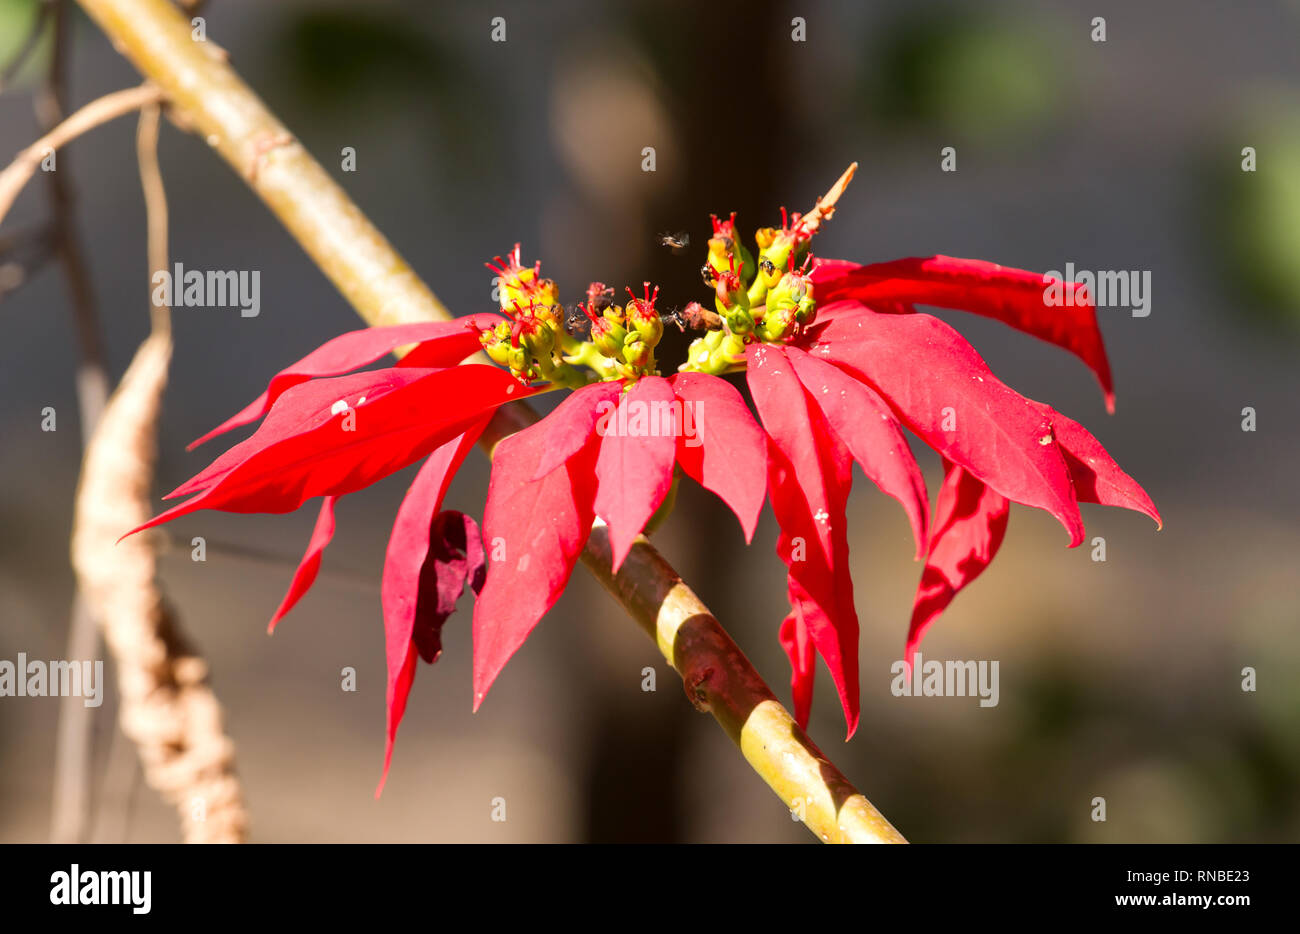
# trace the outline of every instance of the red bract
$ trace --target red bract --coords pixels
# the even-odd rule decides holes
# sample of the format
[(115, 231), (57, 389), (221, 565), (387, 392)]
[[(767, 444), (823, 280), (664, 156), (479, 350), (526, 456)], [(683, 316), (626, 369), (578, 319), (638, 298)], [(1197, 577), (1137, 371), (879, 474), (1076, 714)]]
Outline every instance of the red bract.
[(191, 450), (222, 433), (255, 421), (265, 415), (279, 396), (291, 387), (316, 377), (340, 375), (370, 364), (403, 345), (419, 344), (399, 365), (432, 368), (450, 367), (460, 362), (479, 348), (478, 332), (467, 327), (465, 321), (456, 321), (421, 323), (383, 328), (367, 328), (346, 333), (329, 341), (272, 377), (266, 391), (238, 413), (188, 446)]
[[(429, 455), (401, 506), (385, 563), (383, 597), (389, 667), (386, 775), (394, 736), (408, 696), (417, 654), (434, 661), (440, 627), (465, 582), (481, 587), (482, 549), (473, 520), (465, 519), (459, 529), (438, 510), (451, 478), (499, 405), (532, 394), (507, 373), (491, 366), (416, 367), (411, 362), (453, 364), (470, 354), (480, 341), (470, 321), (369, 329), (338, 337), (277, 375), (261, 398), (205, 438), (266, 415), (259, 428), (170, 495), (197, 494), (139, 527), (136, 532), (203, 508), (237, 512), (289, 512), (316, 495), (324, 500), (306, 552), (269, 627), (273, 629), (310, 588), (319, 570), (322, 553), (334, 534), (334, 507), (337, 499)], [(390, 350), (413, 343), (417, 344), (398, 367), (317, 379), (371, 363)]]
[(598, 515), (609, 527), (614, 571), (619, 569), (638, 534), (662, 502), (672, 483), (674, 462), (731, 506), (748, 537), (752, 535), (766, 487), (765, 439), (736, 390), (722, 379), (700, 374), (680, 374), (669, 379), (645, 375), (626, 389), (622, 381), (596, 383), (576, 390), (542, 421), (504, 440), (496, 449), (482, 528), (489, 555), (489, 574), (474, 609), (474, 705), (477, 710), (500, 671), (563, 591)]
[(672, 484), (678, 437), (682, 434), (681, 419), (674, 419), (671, 405), (676, 400), (670, 383), (659, 377), (644, 377), (619, 398), (618, 406), (603, 412), (603, 436), (595, 467), (597, 484), (594, 510), (609, 525), (613, 566), (615, 572), (621, 566), (636, 537), (662, 502)]
[[(736, 515), (749, 542), (768, 491), (780, 529), (776, 551), (786, 566), (789, 607), (779, 639), (791, 661), (795, 719), (807, 724), (817, 654), (830, 672), (852, 736), (859, 717), (858, 622), (850, 573), (846, 511), (854, 463), (906, 512), (924, 566), (907, 639), (907, 660), (939, 613), (991, 562), (1004, 536), (1011, 500), (1043, 509), (1063, 523), (1073, 547), (1084, 539), (1079, 502), (1123, 506), (1160, 519), (1148, 496), (1078, 423), (1007, 388), (956, 330), (913, 307), (936, 304), (989, 316), (1072, 351), (1093, 369), (1111, 405), (1110, 373), (1093, 309), (1075, 287), (986, 263), (937, 257), (871, 265), (822, 260), (808, 275), (808, 242), (830, 213), (852, 170), (812, 213), (759, 232), (757, 262), (739, 247), (735, 220), (716, 220), (703, 276), (717, 294), (716, 314), (692, 303), (672, 320), (708, 331), (694, 342), (682, 372), (662, 379), (656, 355), (664, 327), (650, 282), (623, 307), (613, 303), (614, 290), (593, 282), (580, 318), (559, 304), (557, 284), (521, 263), (518, 246), (495, 265), (504, 318), (360, 330), (334, 339), (274, 376), (264, 394), (198, 442), (262, 417), (258, 429), (169, 495), (192, 497), (140, 527), (147, 528), (197, 510), (288, 512), (317, 495), (324, 499), (305, 554), (270, 625), (273, 629), (312, 585), (333, 532), (336, 499), (426, 457), (400, 505), (386, 552), (382, 588), (387, 674), (384, 784), (419, 658), (432, 663), (441, 651), (441, 630), (468, 583), (474, 591), (473, 707), (477, 710), (502, 669), (562, 593), (597, 520), (607, 525), (615, 573), (673, 488), (676, 467), (721, 498)], [(451, 479), (501, 404), (530, 395), (533, 381), (575, 389), (548, 416), (496, 446), (481, 536), (472, 518), (441, 509)], [(946, 476), (933, 510), (903, 429), (910, 430), (942, 456)], [(758, 426), (737, 389), (719, 376), (743, 368), (763, 427)], [(351, 373), (408, 344), (415, 345), (396, 367)], [(478, 346), (502, 369), (460, 362)], [(1058, 308), (1044, 303), (1047, 285), (1073, 301)]]
[(278, 622), (290, 611), (312, 586), (319, 571), (324, 550), (332, 539), (335, 529), (334, 507), (337, 497), (325, 496), (305, 554), (299, 565), (291, 582), (289, 590), (268, 624), (268, 634), (273, 632)]
[[(983, 261), (936, 256), (862, 265), (836, 260), (821, 260), (811, 276), (821, 305), (846, 299), (870, 306), (874, 311), (911, 313), (917, 304), (967, 311), (995, 319), (1072, 352), (1093, 370), (1102, 388), (1108, 410), (1114, 410), (1114, 394), (1110, 368), (1092, 304), (1082, 286)], [(1063, 295), (1060, 304), (1046, 304), (1050, 284), (1055, 284)]]
[[(1072, 308), (1046, 305), (1044, 277), (981, 262), (935, 257), (864, 266), (834, 260), (820, 261), (812, 274), (818, 304), (815, 322), (788, 346), (749, 344), (746, 351), (749, 385), (772, 448), (769, 486), (774, 510), (782, 529), (777, 552), (789, 568), (790, 614), (781, 626), (781, 642), (791, 659), (795, 717), (805, 724), (812, 695), (812, 648), (821, 654), (833, 676), (851, 734), (857, 725), (857, 625), (844, 531), (849, 461), (854, 459), (881, 490), (899, 500), (908, 514), (924, 565), (906, 645), (906, 662), (937, 615), (991, 562), (1004, 536), (1010, 500), (1044, 509), (1063, 523), (1072, 548), (1085, 539), (1078, 502), (1123, 506), (1161, 520), (1144, 490), (1119, 468), (1090, 433), (1050, 407), (1022, 397), (999, 381), (972, 347), (956, 331), (932, 316), (914, 313), (915, 303), (962, 309), (994, 318), (1072, 351), (1093, 369), (1112, 407), (1110, 372), (1092, 306), (1077, 292)], [(930, 525), (925, 485), (901, 431), (906, 426), (944, 458), (945, 480)]]
[[(748, 380), (757, 410), (770, 439), (769, 491), (774, 512), (781, 528), (776, 551), (788, 567), (792, 611), (782, 628), (787, 632), (786, 645), (801, 644), (804, 629), (831, 671), (852, 735), (858, 720), (858, 627), (848, 566), (847, 528), (844, 514), (851, 477), (852, 459), (815, 400), (802, 386), (784, 348), (751, 344), (747, 351)], [(791, 658), (795, 673), (794, 695), (810, 699), (811, 683), (804, 687), (802, 677), (813, 677), (805, 650)]]
[(747, 542), (752, 539), (766, 495), (767, 453), (762, 435), (739, 392), (725, 380), (700, 373), (678, 373), (668, 379), (685, 412), (691, 412), (699, 444), (693, 444), (684, 431), (677, 441), (677, 463), (687, 475), (722, 499), (736, 515), (742, 527)]
[[(441, 445), (420, 467), (399, 508), (386, 552), (381, 591), (385, 629), (387, 672), (387, 729), (383, 773), (375, 796), (382, 790), (390, 765), (396, 733), (404, 712), (415, 673), (417, 654), (432, 665), (440, 650), (440, 631), (469, 579), (477, 593), (481, 586), (482, 549), (476, 525), (466, 518), (457, 530), (440, 511), (442, 500), (454, 474), (487, 425), (489, 416), (480, 418), (465, 433)], [(458, 541), (447, 534), (455, 531)]]
[[(603, 385), (578, 390), (546, 419), (502, 441), (496, 448), (484, 515), (483, 532), (489, 556), (488, 580), (474, 605), (473, 701), (476, 711), (498, 673), (559, 596), (588, 537), (594, 516), (595, 485), (591, 482), (597, 451), (593, 432), (596, 414), (585, 404)], [(568, 419), (589, 426), (585, 440), (558, 465), (537, 477), (549, 444), (547, 423), (552, 421), (561, 434)]]
[[(668, 380), (652, 375), (598, 382), (577, 389), (542, 421), (498, 445), (483, 524), (492, 561), (484, 579), (484, 552), (474, 520), (440, 511), (450, 480), (500, 404), (532, 393), (505, 370), (473, 364), (443, 368), (411, 366), (410, 360), (451, 362), (464, 357), (481, 336), (463, 323), (372, 329), (339, 337), (278, 374), (261, 397), (206, 438), (266, 414), (259, 428), (169, 495), (193, 497), (144, 524), (143, 529), (204, 508), (241, 512), (288, 512), (315, 496), (324, 497), (317, 523), (288, 592), (270, 622), (272, 630), (311, 587), (333, 532), (336, 499), (427, 456), (398, 510), (385, 560), (382, 591), (388, 673), (386, 745), (381, 789), (391, 762), (393, 743), (409, 697), (418, 656), (432, 663), (440, 650), (440, 630), (467, 581), (479, 595), (475, 609), (474, 707), (478, 707), (497, 674), (561, 593), (597, 516), (609, 525), (616, 570), (672, 486), (675, 464), (723, 499), (735, 512), (748, 539), (752, 536), (766, 491), (766, 440), (735, 388), (714, 376), (679, 374)], [(420, 341), (400, 366), (335, 376), (411, 341)], [(629, 305), (636, 336), (657, 334), (652, 294)], [(630, 344), (634, 333), (619, 326), (620, 341)]]
[(946, 324), (929, 315), (885, 315), (861, 306), (856, 314), (843, 315), (811, 330), (807, 347), (812, 355), (835, 364), (876, 390), (898, 414), (904, 424), (930, 446), (1012, 500), (1045, 509), (1063, 524), (1074, 546), (1083, 541), (1083, 527), (1067, 467), (1051, 436), (1051, 418), (1043, 407), (1019, 395), (997, 379), (969, 343)]
[(397, 368), (318, 381), (286, 391), (273, 406), (287, 413), (284, 419), (268, 422), (241, 449), (238, 463), (224, 465), (219, 475), (207, 478), (201, 492), (132, 531), (139, 531), (203, 508), (234, 512), (291, 512), (312, 496), (349, 494), (408, 465), (466, 429), (493, 408), (526, 394), (510, 375), (490, 366), (469, 365), (442, 370)]
[(904, 652), (904, 661), (910, 677), (912, 658), (927, 628), (949, 604), (958, 592), (982, 573), (996, 554), (1005, 534), (1010, 508), (1010, 501), (973, 477), (969, 472), (944, 459), (945, 478), (935, 505), (934, 536), (918, 588)]

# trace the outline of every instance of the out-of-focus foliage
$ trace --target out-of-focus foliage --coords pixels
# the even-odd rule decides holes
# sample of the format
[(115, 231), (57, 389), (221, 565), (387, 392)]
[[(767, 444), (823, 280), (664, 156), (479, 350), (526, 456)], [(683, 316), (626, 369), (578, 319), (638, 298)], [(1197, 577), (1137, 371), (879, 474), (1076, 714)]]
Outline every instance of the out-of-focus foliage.
[[(12, 59), (22, 50), (39, 15), (40, 0), (0, 0), (0, 70), (7, 70)], [(33, 76), (38, 75), (44, 68), (48, 59), (50, 44), (48, 22), (37, 45), (28, 56), (26, 61), (11, 81), (11, 86), (25, 86), (31, 83)]]
[(902, 129), (922, 128), (954, 134), (954, 140), (990, 144), (1009, 134), (1046, 123), (1059, 102), (1063, 80), (1060, 57), (1052, 52), (1052, 36), (1047, 29), (989, 12), (943, 8), (917, 8), (896, 19), (879, 40), (864, 76), (863, 94), (886, 125)]
[[(1300, 242), (1300, 107), (1290, 106), (1251, 120), (1225, 137), (1215, 154), (1208, 184), (1214, 215), (1206, 229), (1212, 232), (1211, 251), (1221, 259), (1231, 290), (1246, 300), (1225, 310), (1235, 316), (1245, 311), (1259, 323), (1300, 328), (1300, 267), (1295, 248)], [(1255, 148), (1255, 171), (1243, 171), (1242, 146)]]
[[(432, 115), (439, 152), (459, 170), (485, 169), (490, 163), (495, 135), (478, 117), (490, 107), (483, 76), (473, 62), (454, 45), (439, 39), (423, 28), (419, 18), (399, 9), (387, 10), (351, 5), (345, 7), (296, 10), (279, 24), (272, 44), (279, 54), (280, 79), (300, 95), (319, 118), (380, 108), (383, 115)], [(475, 133), (459, 132), (464, 126), (478, 126)]]

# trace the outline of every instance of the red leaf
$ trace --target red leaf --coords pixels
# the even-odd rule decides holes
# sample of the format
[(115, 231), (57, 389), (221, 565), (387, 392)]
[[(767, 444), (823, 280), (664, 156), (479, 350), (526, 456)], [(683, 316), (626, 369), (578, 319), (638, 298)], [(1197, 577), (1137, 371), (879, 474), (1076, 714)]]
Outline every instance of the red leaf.
[(740, 393), (725, 379), (698, 373), (677, 373), (668, 379), (682, 406), (684, 419), (689, 411), (694, 434), (691, 438), (684, 429), (677, 441), (676, 460), (686, 474), (722, 499), (738, 517), (748, 543), (752, 539), (767, 491), (767, 445), (762, 429), (756, 424)]
[(675, 398), (671, 385), (661, 377), (647, 376), (640, 379), (624, 394), (615, 410), (607, 411), (596, 427), (597, 435), (603, 435), (595, 468), (597, 487), (594, 509), (609, 525), (613, 570), (617, 572), (632, 545), (671, 487), (681, 421), (672, 415)]
[(1010, 503), (1006, 498), (990, 489), (963, 469), (945, 460), (945, 479), (935, 504), (935, 518), (931, 546), (916, 596), (903, 660), (910, 675), (912, 658), (928, 628), (951, 602), (957, 593), (979, 576), (997, 553), (1006, 532)]
[(816, 605), (811, 602), (793, 577), (788, 576), (787, 582), (791, 611), (780, 627), (779, 640), (789, 659), (792, 668), (791, 685), (794, 716), (800, 727), (806, 729), (809, 721), (815, 678), (815, 665), (814, 646), (809, 633), (805, 615), (805, 605), (810, 613), (819, 613)]
[(1079, 501), (1126, 508), (1146, 514), (1162, 528), (1162, 519), (1153, 502), (1143, 488), (1121, 469), (1092, 434), (1080, 424), (1051, 409), (1054, 437), (1064, 456)]
[[(344, 399), (351, 408), (330, 416), (319, 405), (321, 395), (318, 387), (313, 402), (319, 407), (299, 413), (309, 427), (253, 453), (202, 492), (132, 531), (139, 531), (203, 508), (235, 512), (289, 513), (313, 496), (348, 494), (405, 467), (461, 433), (497, 406), (529, 394), (507, 372), (489, 366), (466, 365), (440, 370), (400, 369), (373, 372), (372, 378), (390, 378), (401, 391), (390, 391), (364, 401)], [(287, 405), (292, 389), (275, 404)], [(315, 384), (330, 384), (334, 380), (318, 380)]]
[(404, 712), (414, 676), (418, 646), (415, 636), (420, 605), (420, 587), (427, 558), (446, 548), (431, 541), (434, 524), (450, 481), (487, 424), (490, 416), (483, 416), (462, 434), (442, 445), (430, 455), (417, 473), (399, 507), (387, 548), (381, 588), (388, 674), (387, 693), (387, 731), (383, 772), (375, 796), (381, 792), (389, 770), (396, 733)]
[(863, 308), (860, 313), (836, 318), (812, 328), (810, 352), (818, 358), (831, 361), (874, 387), (908, 427), (930, 446), (1009, 499), (1047, 510), (1068, 530), (1071, 548), (1083, 542), (1083, 527), (1069, 471), (1052, 436), (1050, 409), (1017, 394), (994, 376), (980, 356), (956, 331), (932, 316), (922, 314), (899, 316), (880, 314)]
[(436, 662), (441, 653), (441, 629), (452, 613), (467, 583), (476, 594), (482, 590), (486, 574), (486, 559), (478, 525), (471, 516), (452, 510), (444, 510), (434, 517), (429, 534), (429, 551), (421, 572), (413, 635), (420, 657), (429, 664)]
[(832, 674), (846, 717), (849, 737), (855, 731), (859, 715), (858, 656), (858, 625), (848, 564), (845, 506), (851, 479), (852, 461), (799, 381), (782, 347), (754, 344), (747, 348), (747, 376), (754, 402), (771, 442), (769, 453), (769, 493), (781, 531), (776, 548), (792, 579), (791, 587), (798, 586), (808, 598), (799, 604), (809, 634)]
[(283, 618), (308, 591), (316, 579), (321, 562), (323, 551), (332, 539), (335, 529), (334, 508), (336, 497), (327, 496), (322, 499), (321, 508), (304, 556), (299, 565), (291, 582), (289, 589), (268, 625), (268, 634), (273, 632), (279, 620)]
[(207, 467), (162, 498), (169, 499), (190, 494), (212, 486), (222, 477), (254, 454), (280, 442), (326, 423), (333, 417), (333, 406), (340, 400), (365, 398), (371, 402), (385, 394), (399, 390), (425, 375), (428, 371), (387, 369), (359, 373), (333, 379), (322, 379), (291, 387), (273, 405), (267, 417), (252, 435), (223, 452)]
[(596, 485), (591, 481), (600, 439), (595, 435), (564, 464), (535, 480), (537, 469), (549, 447), (552, 432), (567, 437), (569, 418), (583, 424), (588, 416), (581, 407), (558, 408), (540, 422), (502, 441), (495, 453), (484, 516), (483, 533), (489, 560), (487, 579), (474, 608), (474, 710), (478, 709), (500, 671), (563, 591), (579, 555), (588, 538), (595, 515), (593, 505)]
[[(851, 298), (880, 311), (911, 311), (911, 305), (918, 304), (961, 310), (993, 318), (1073, 353), (1092, 369), (1102, 387), (1109, 412), (1115, 409), (1111, 374), (1093, 303), (1081, 285), (983, 261), (936, 256), (925, 258), (918, 257), (862, 266), (835, 261), (822, 262), (812, 273), (819, 303)], [(1070, 304), (1048, 304), (1045, 297), (1052, 282), (1070, 297)]]
[(859, 316), (865, 310), (886, 314), (900, 315), (917, 313), (913, 309), (899, 305), (891, 306), (886, 303), (878, 303), (868, 308), (862, 303), (855, 300), (837, 300), (829, 302), (817, 302), (815, 325), (822, 325), (839, 318)]
[(916, 559), (921, 559), (927, 552), (929, 505), (924, 479), (899, 424), (886, 402), (871, 389), (834, 366), (817, 359), (795, 347), (788, 347), (786, 353), (804, 387), (822, 411), (830, 425), (869, 478), (886, 494), (896, 499), (903, 507), (911, 523), (916, 543)]
[(546, 419), (549, 426), (547, 443), (532, 479), (536, 480), (550, 473), (580, 451), (589, 441), (602, 412), (617, 406), (622, 395), (623, 385), (619, 380), (590, 384), (575, 391), (566, 397)]
[(343, 374), (374, 362), (400, 346), (419, 343), (417, 358), (404, 361), (404, 365), (436, 368), (452, 366), (463, 360), (479, 348), (478, 333), (469, 328), (470, 317), (449, 321), (361, 329), (336, 336), (272, 377), (266, 391), (242, 410), (188, 446), (189, 451), (222, 433), (260, 419), (283, 392), (312, 378)]

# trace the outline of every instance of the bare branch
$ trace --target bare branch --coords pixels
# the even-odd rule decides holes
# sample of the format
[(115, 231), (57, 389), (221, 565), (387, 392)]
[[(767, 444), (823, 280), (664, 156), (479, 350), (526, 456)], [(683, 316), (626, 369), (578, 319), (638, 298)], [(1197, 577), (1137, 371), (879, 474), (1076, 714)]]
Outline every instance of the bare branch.
[(161, 94), (157, 89), (147, 85), (126, 89), (106, 95), (86, 105), (21, 152), (0, 175), (0, 222), (4, 219), (14, 200), (49, 152), (56, 150), (88, 131), (104, 123), (162, 99)]
[[(161, 107), (155, 103), (142, 109), (137, 132), (137, 156), (146, 213), (148, 281), (152, 282), (155, 273), (166, 270), (168, 266), (168, 242), (169, 220), (166, 195), (159, 164), (157, 151), (160, 128)], [(171, 324), (170, 309), (165, 303), (151, 302), (151, 325), (154, 332), (170, 334)]]
[[(47, 188), (51, 217), (52, 254), (58, 259), (69, 289), (79, 357), (76, 384), (83, 447), (88, 444), (97, 427), (107, 399), (109, 386), (102, 333), (98, 322), (93, 291), (75, 223), (74, 197), (65, 164), (63, 172), (47, 172)], [(55, 842), (84, 842), (89, 826), (93, 727), (92, 713), (74, 697), (61, 700), (55, 762), (51, 832)], [(67, 103), (66, 83), (69, 9), (66, 0), (49, 0), (52, 13), (52, 48), (46, 81), (35, 97), (35, 107), (43, 130), (50, 134), (65, 120)], [(95, 608), (81, 591), (76, 594), (70, 622), (66, 655), (69, 660), (94, 658), (99, 650)]]
[(208, 682), (208, 666), (187, 644), (156, 582), (156, 554), (149, 536), (136, 536), (114, 545), (122, 530), (145, 520), (151, 511), (149, 487), (153, 476), (156, 424), (171, 351), (170, 335), (155, 331), (144, 341), (108, 405), (87, 451), (76, 499), (72, 553), (79, 584), (94, 611), (117, 667), (120, 729), (136, 744), (146, 782), (177, 808), (185, 842), (243, 842), (248, 822), (234, 765), (234, 746), (223, 730), (221, 708)]
[[(107, 407), (86, 454), (75, 506), (72, 552), (79, 583), (95, 613), (117, 665), (121, 700), (119, 716), (122, 732), (136, 744), (146, 781), (178, 809), (185, 842), (241, 842), (246, 838), (247, 817), (234, 764), (234, 745), (224, 732), (220, 705), (208, 682), (207, 664), (186, 642), (156, 581), (157, 539), (141, 535), (116, 544), (123, 529), (143, 521), (151, 511), (150, 490), (154, 468), (158, 416), (172, 350), (169, 311), (153, 307), (152, 328)], [(161, 111), (155, 102), (143, 110), (137, 135), (138, 158), (148, 217), (150, 270), (167, 267), (166, 204), (156, 153)]]

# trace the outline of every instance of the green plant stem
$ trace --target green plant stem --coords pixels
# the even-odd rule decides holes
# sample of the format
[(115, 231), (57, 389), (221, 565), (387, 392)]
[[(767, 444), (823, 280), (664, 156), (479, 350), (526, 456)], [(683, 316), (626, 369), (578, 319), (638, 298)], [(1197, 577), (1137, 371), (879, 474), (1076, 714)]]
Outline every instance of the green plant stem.
[[(77, 0), (127, 58), (164, 93), (172, 118), (207, 140), (261, 198), (367, 323), (377, 326), (450, 318), (449, 312), (319, 164), (301, 146), (230, 67), (225, 53), (211, 41), (194, 41), (188, 20), (167, 0)], [(612, 575), (608, 539), (599, 523), (583, 556), (584, 563), (649, 635), (682, 678), (694, 705), (710, 712), (784, 804), (802, 815), (809, 829), (822, 840), (841, 842), (905, 842), (901, 836), (812, 744), (705, 606), (649, 543), (641, 538), (617, 575)], [(489, 453), (501, 439), (539, 418), (528, 406), (516, 404), (500, 409), (483, 441)]]

